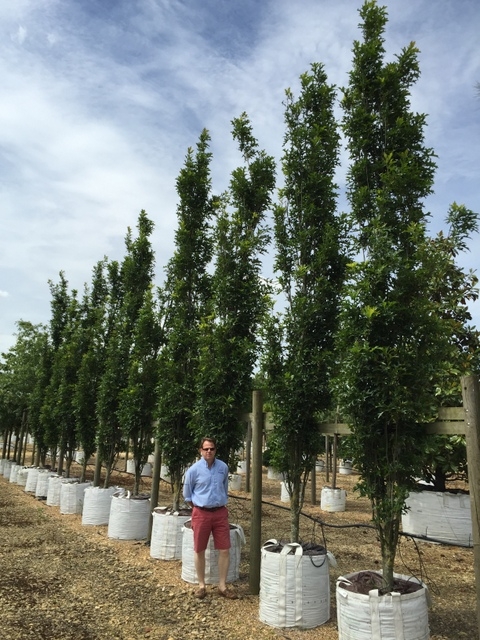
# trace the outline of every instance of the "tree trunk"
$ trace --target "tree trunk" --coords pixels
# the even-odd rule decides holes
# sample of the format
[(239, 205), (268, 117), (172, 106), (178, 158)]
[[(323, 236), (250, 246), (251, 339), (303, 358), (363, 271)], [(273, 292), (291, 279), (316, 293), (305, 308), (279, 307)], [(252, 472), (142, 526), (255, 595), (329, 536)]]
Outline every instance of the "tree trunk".
[(385, 583), (386, 592), (390, 592), (393, 588), (393, 579), (394, 567), (398, 538), (398, 534), (400, 526), (400, 516), (394, 516), (389, 518), (381, 525), (377, 525), (379, 533), (381, 547), (382, 563), (383, 576)]

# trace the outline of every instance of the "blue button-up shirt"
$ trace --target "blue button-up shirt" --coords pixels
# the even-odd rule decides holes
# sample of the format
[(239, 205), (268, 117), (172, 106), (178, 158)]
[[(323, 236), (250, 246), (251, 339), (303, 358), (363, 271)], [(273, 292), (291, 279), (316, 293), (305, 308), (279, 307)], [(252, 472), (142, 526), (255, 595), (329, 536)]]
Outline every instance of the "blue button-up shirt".
[(222, 461), (216, 458), (210, 468), (207, 463), (202, 457), (186, 471), (183, 493), (186, 502), (190, 502), (199, 507), (220, 507), (226, 505), (228, 497), (228, 466)]

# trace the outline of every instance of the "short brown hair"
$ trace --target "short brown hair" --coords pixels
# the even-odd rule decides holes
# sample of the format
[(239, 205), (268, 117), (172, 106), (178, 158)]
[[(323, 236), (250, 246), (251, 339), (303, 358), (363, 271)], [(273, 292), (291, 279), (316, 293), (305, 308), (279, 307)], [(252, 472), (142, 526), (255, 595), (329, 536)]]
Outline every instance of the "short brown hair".
[(211, 437), (203, 437), (200, 443), (200, 448), (203, 448), (203, 444), (207, 441), (208, 442), (212, 442), (215, 447), (215, 450), (217, 447), (217, 443), (215, 438)]

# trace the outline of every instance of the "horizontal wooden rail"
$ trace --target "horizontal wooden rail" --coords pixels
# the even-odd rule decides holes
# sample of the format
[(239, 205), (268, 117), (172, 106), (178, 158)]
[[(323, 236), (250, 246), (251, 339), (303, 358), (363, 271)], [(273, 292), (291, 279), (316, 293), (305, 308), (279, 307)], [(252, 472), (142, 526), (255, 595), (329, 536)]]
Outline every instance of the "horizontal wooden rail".
[[(441, 407), (438, 412), (438, 418), (436, 421), (423, 425), (428, 434), (445, 435), (465, 435), (465, 412), (463, 407)], [(349, 425), (345, 423), (319, 423), (320, 433), (324, 435), (349, 435), (351, 432)], [(263, 414), (263, 426), (265, 431), (270, 431), (274, 428), (273, 415), (270, 411)], [(252, 418), (252, 413), (243, 413), (241, 419), (246, 422), (250, 422)]]

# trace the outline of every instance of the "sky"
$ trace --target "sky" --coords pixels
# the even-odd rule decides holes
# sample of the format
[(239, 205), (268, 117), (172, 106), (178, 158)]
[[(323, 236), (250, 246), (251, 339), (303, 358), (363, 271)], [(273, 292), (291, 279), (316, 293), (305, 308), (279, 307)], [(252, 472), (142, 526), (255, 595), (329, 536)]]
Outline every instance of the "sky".
[[(231, 135), (231, 120), (246, 111), (260, 146), (279, 162), (283, 151), (285, 88), (299, 94), (299, 77), (314, 62), (323, 63), (330, 84), (345, 88), (351, 66), (353, 41), (360, 38), (360, 1), (352, 0), (18, 0), (0, 3), (0, 71), (2, 94), (0, 108), (0, 353), (14, 345), (17, 320), (47, 325), (51, 317), (49, 280), (57, 283), (62, 270), (71, 288), (82, 292), (85, 283), (90, 283), (94, 265), (104, 257), (122, 261), (128, 226), (134, 231), (142, 208), (156, 224), (152, 239), (156, 260), (156, 283), (162, 284), (165, 267), (173, 252), (178, 200), (175, 183), (189, 147), (195, 147), (203, 127), (211, 134), (213, 192), (219, 193), (227, 188), (232, 170), (243, 163)], [(477, 0), (385, 0), (389, 18), (385, 34), (386, 60), (390, 60), (413, 40), (419, 49), (421, 76), (412, 91), (412, 109), (427, 114), (426, 144), (438, 154), (434, 193), (426, 202), (432, 234), (442, 230), (449, 205), (454, 201), (480, 212), (480, 77), (480, 7)], [(467, 269), (479, 267), (480, 236), (475, 236), (460, 263)], [(349, 157), (344, 150), (338, 180), (341, 203)], [(480, 328), (480, 302), (472, 304), (473, 323)]]

